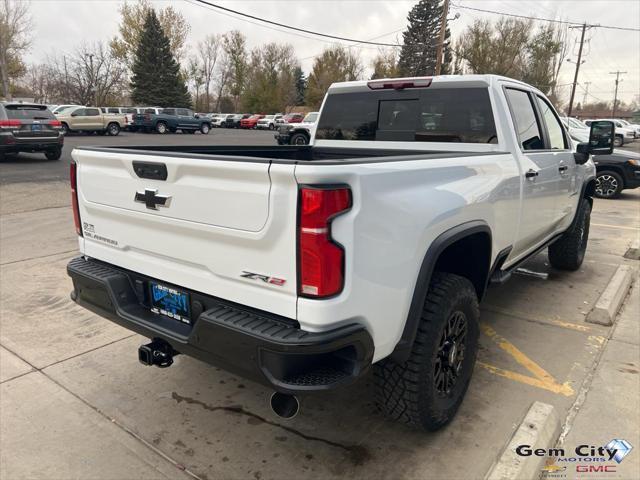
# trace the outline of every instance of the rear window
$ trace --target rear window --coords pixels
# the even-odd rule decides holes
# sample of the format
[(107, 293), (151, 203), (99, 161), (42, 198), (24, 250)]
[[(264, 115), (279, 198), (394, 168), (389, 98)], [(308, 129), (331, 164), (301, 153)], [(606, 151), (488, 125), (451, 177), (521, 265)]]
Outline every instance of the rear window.
[(43, 105), (6, 105), (4, 106), (8, 119), (33, 120), (55, 119), (55, 117), (47, 107)]
[(439, 89), (416, 89), (397, 91), (360, 92), (329, 95), (323, 108), (315, 139), (436, 142), (497, 143), (497, 135), (487, 88), (441, 88)]

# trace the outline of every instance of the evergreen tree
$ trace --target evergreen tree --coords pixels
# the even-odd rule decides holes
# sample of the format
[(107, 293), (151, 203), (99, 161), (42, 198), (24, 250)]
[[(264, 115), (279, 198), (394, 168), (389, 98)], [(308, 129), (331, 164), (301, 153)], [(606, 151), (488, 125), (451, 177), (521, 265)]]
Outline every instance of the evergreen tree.
[(307, 80), (302, 69), (298, 66), (294, 71), (296, 92), (296, 105), (303, 105), (304, 103), (305, 93), (307, 84)]
[[(398, 64), (399, 73), (403, 76), (430, 76), (435, 74), (435, 70), (443, 6), (439, 0), (420, 0), (411, 10), (407, 18), (409, 24), (407, 30), (403, 34), (403, 43)], [(451, 53), (450, 40), (450, 31), (446, 27), (441, 74), (446, 74), (450, 72)]]
[(171, 52), (169, 39), (162, 28), (154, 10), (152, 8), (147, 15), (144, 26), (136, 52), (132, 69), (131, 87), (132, 91), (131, 97), (137, 103), (143, 105), (156, 105), (164, 107), (190, 107), (191, 101), (184, 79), (180, 71), (180, 66)]

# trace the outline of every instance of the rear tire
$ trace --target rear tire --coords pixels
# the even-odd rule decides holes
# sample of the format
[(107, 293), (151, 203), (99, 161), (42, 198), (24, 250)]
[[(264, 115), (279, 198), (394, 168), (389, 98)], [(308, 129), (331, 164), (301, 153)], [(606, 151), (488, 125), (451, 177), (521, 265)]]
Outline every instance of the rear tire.
[(200, 128), (200, 132), (205, 135), (209, 133), (210, 129), (209, 125), (205, 123), (203, 123)]
[(58, 147), (57, 148), (50, 150), (45, 151), (45, 157), (49, 160), (58, 160), (61, 158), (62, 152), (62, 148)]
[(70, 134), (71, 131), (67, 123), (62, 122), (61, 125), (62, 132), (65, 136), (66, 135)]
[(624, 144), (624, 140), (622, 136), (617, 135), (614, 137), (613, 146), (616, 147), (622, 147)]
[(588, 240), (590, 222), (591, 204), (586, 198), (582, 198), (579, 205), (576, 219), (572, 227), (568, 230), (556, 241), (548, 247), (548, 257), (551, 265), (556, 269), (574, 271), (579, 269), (583, 261), (587, 246)]
[(433, 431), (445, 426), (455, 415), (464, 397), (470, 381), (477, 353), (479, 330), (479, 309), (476, 291), (468, 279), (453, 274), (436, 272), (431, 281), (413, 346), (407, 361), (399, 363), (389, 357), (373, 365), (377, 388), (376, 403), (381, 411), (393, 419), (411, 426)]
[(617, 173), (613, 171), (598, 171), (596, 178), (595, 196), (599, 198), (608, 199), (617, 198), (624, 187), (624, 182), (621, 176)]

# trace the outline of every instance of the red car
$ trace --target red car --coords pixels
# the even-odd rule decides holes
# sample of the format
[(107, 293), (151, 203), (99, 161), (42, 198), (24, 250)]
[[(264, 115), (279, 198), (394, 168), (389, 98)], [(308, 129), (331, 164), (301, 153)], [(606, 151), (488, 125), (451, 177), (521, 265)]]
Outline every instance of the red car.
[(300, 113), (290, 113), (283, 118), (283, 123), (288, 124), (290, 124), (301, 123), (304, 118), (304, 115)]
[(257, 123), (260, 119), (264, 117), (266, 115), (259, 114), (255, 114), (251, 116), (240, 121), (240, 128), (251, 129), (252, 129), (256, 128)]

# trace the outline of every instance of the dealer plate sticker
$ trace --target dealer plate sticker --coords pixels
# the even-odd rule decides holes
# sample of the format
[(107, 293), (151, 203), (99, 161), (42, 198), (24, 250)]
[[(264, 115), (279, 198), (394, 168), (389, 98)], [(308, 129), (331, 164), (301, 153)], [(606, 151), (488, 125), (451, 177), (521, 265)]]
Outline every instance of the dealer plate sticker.
[(150, 282), (151, 296), (151, 311), (157, 314), (160, 314), (188, 324), (191, 324), (190, 313), (190, 309), (189, 294), (176, 289), (152, 282)]

